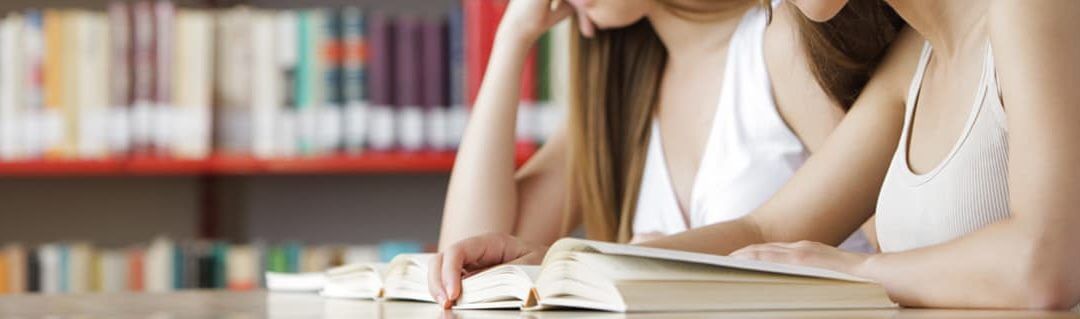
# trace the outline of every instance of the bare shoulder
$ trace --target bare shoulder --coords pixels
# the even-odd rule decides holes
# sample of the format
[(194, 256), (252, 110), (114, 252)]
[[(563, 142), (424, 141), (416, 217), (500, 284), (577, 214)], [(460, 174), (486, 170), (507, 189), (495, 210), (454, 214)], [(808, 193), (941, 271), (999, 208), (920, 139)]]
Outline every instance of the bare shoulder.
[(863, 95), (877, 95), (876, 99), (903, 103), (906, 99), (908, 89), (916, 71), (925, 42), (923, 37), (909, 27), (905, 27), (891, 45), (864, 91)]
[(808, 54), (800, 41), (798, 25), (792, 8), (787, 5), (780, 5), (774, 12), (772, 20), (765, 33), (765, 59), (778, 111), (791, 129), (811, 152), (817, 151), (845, 115), (842, 108), (829, 98), (817, 81), (809, 66)]
[(1051, 94), (1051, 90), (1059, 89), (1064, 93), (1072, 92), (1073, 98), (1077, 95), (1074, 89), (1060, 86), (1073, 86), (1080, 77), (1080, 64), (1075, 62), (1080, 56), (1080, 36), (1076, 33), (1080, 28), (1080, 1), (1072, 0), (1041, 0), (1037, 1), (995, 0), (988, 13), (988, 26), (1002, 88), (1007, 101), (1018, 94), (1039, 92), (1028, 97), (1039, 100), (1061, 94)]

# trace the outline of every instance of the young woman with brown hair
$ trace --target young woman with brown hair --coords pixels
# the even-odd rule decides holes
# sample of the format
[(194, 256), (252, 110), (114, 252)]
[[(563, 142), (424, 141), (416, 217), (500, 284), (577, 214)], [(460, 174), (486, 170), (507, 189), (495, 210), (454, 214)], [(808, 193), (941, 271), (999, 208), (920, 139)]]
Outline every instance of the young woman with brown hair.
[[(852, 103), (900, 26), (899, 20), (877, 0), (854, 1), (829, 24), (807, 24), (779, 1), (731, 0), (572, 0), (551, 12), (548, 0), (513, 0), (500, 27), (488, 71), (451, 178), (440, 243), (442, 248), (479, 234), (494, 233), (545, 246), (583, 225), (589, 238), (622, 242), (641, 241), (742, 217), (772, 196), (824, 141)], [(528, 50), (545, 30), (576, 12), (575, 22), (581, 26), (571, 44), (571, 108), (566, 128), (549, 141), (521, 170), (513, 170), (514, 126), (518, 98), (517, 85)], [(446, 280), (447, 291), (439, 280), (430, 286), (436, 299), (446, 304), (457, 298), (461, 259), (444, 263), (459, 270)], [(435, 269), (444, 264), (440, 255), (433, 263)]]
[[(743, 219), (707, 226), (650, 242), (644, 245), (812, 266), (844, 272), (880, 282), (896, 302), (911, 307), (1070, 309), (1080, 302), (1080, 251), (1073, 246), (1079, 241), (1080, 164), (1080, 91), (1074, 86), (1080, 82), (1080, 35), (1080, 0), (1015, 1), (1011, 0), (887, 0), (914, 30), (902, 33), (858, 101), (820, 150), (777, 195)], [(468, 240), (463, 248), (509, 259), (541, 253), (544, 249), (491, 235)], [(871, 255), (848, 252), (833, 247), (875, 213), (882, 253)], [(826, 20), (847, 0), (793, 0), (811, 18)], [(471, 258), (464, 261), (478, 267), (500, 261)]]

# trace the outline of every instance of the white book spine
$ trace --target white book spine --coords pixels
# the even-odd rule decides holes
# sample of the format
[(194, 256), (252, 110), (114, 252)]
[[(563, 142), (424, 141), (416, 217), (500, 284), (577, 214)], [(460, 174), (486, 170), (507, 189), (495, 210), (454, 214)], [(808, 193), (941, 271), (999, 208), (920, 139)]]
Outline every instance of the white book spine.
[(253, 16), (251, 27), (252, 56), (251, 69), (251, 94), (253, 123), (252, 128), (253, 143), (252, 153), (259, 158), (270, 158), (275, 157), (275, 126), (277, 122), (277, 113), (281, 111), (282, 105), (280, 75), (277, 71), (275, 48), (275, 16), (268, 13), (258, 13)]
[(275, 77), (280, 79), (277, 90), (279, 98), (275, 131), (271, 137), (274, 145), (274, 154), (280, 157), (295, 157), (298, 153), (297, 144), (299, 140), (297, 117), (295, 113), (295, 91), (296, 71), (298, 58), (297, 54), (298, 40), (297, 26), (298, 20), (295, 13), (286, 11), (276, 14), (275, 19), (276, 28), (275, 32), (276, 38), (274, 42), (275, 47), (276, 69)]
[(23, 138), (19, 135), (23, 132), (21, 119), (20, 104), (23, 90), (21, 85), (22, 65), (21, 53), (19, 49), (23, 24), (21, 18), (17, 15), (10, 15), (0, 25), (0, 160), (9, 161), (22, 159), (24, 154), (22, 144)]
[(448, 108), (442, 106), (430, 107), (425, 115), (426, 139), (428, 147), (433, 150), (440, 151), (446, 150), (450, 148)]
[(212, 37), (212, 18), (209, 13), (196, 11), (182, 11), (177, 14), (176, 47), (176, 56), (177, 67), (174, 73), (174, 96), (176, 111), (174, 120), (176, 132), (173, 142), (174, 152), (179, 158), (198, 159), (209, 157), (211, 151), (211, 95), (213, 42)]
[(370, 125), (368, 126), (371, 130), (368, 135), (371, 148), (378, 151), (384, 151), (393, 148), (397, 139), (395, 132), (395, 122), (396, 118), (394, 108), (389, 105), (374, 105), (371, 109)]
[(36, 12), (28, 15), (24, 25), (20, 44), (23, 60), (20, 64), (23, 69), (21, 77), (24, 86), (23, 94), (19, 101), (23, 106), (23, 111), (19, 119), (22, 123), (20, 136), (26, 158), (40, 158), (44, 152), (43, 132), (41, 127), (43, 102), (42, 78), (38, 75), (42, 72), (42, 58), (44, 51), (43, 45), (42, 16)]
[(108, 41), (102, 41), (102, 36), (107, 34), (107, 21), (103, 15), (92, 13), (77, 14), (77, 31), (75, 48), (77, 55), (74, 75), (76, 88), (75, 100), (77, 119), (77, 153), (81, 158), (96, 159), (104, 158), (107, 154), (107, 123), (108, 79), (106, 75), (108, 71)]

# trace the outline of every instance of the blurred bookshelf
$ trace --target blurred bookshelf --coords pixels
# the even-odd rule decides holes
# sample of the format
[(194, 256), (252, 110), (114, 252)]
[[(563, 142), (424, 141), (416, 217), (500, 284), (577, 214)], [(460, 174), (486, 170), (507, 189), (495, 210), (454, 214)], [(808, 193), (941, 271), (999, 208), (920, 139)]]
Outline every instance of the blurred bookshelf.
[[(346, 261), (384, 260), (394, 253), (429, 249), (437, 239), (442, 208), (456, 147), (485, 66), (488, 52), (505, 0), (183, 0), (169, 1), (49, 0), (0, 0), (0, 165), (0, 296), (29, 290), (5, 290), (4, 265), (10, 266), (10, 253), (46, 253), (45, 262), (77, 252), (81, 264), (138, 262), (146, 280), (95, 274), (110, 287), (39, 287), (31, 292), (144, 291), (198, 288), (249, 290), (260, 286), (258, 270), (313, 271)], [(545, 38), (526, 67), (514, 165), (521, 167), (538, 149), (560, 119), (566, 82), (557, 80), (567, 56), (555, 56), (554, 36)], [(348, 113), (357, 98), (366, 107), (364, 125), (378, 126), (373, 113), (377, 107), (392, 108), (393, 133), (377, 142), (378, 128), (364, 127), (363, 141), (351, 144)], [(148, 51), (147, 36), (159, 42), (159, 14), (176, 23), (163, 30), (187, 36), (164, 37), (172, 55)], [(202, 275), (163, 274), (161, 257), (174, 250), (177, 262), (190, 263)], [(64, 35), (50, 40), (43, 31), (48, 23), (63, 25)], [(337, 107), (336, 130), (329, 129), (323, 111)], [(235, 283), (223, 267), (226, 262), (243, 265)], [(144, 119), (137, 107), (172, 108)], [(282, 42), (298, 47), (297, 57), (283, 58)], [(423, 111), (422, 134), (415, 132), (416, 120), (405, 115)], [(364, 22), (357, 23), (342, 12), (359, 8)], [(119, 26), (129, 43), (116, 44), (117, 20), (129, 24)], [(64, 55), (32, 48), (60, 44)], [(86, 275), (74, 266), (60, 266), (73, 272), (57, 278)], [(443, 122), (429, 121), (433, 109), (442, 110)], [(363, 59), (363, 75), (350, 74), (359, 62), (348, 59)], [(256, 122), (268, 113), (278, 122)], [(349, 34), (362, 36), (363, 43), (350, 42)], [(119, 123), (111, 120), (114, 112), (123, 114)], [(362, 24), (359, 35), (348, 23)], [(201, 52), (200, 58), (190, 60), (189, 52)], [(139, 28), (154, 30), (152, 34), (137, 33)], [(195, 105), (202, 113), (180, 108)]]

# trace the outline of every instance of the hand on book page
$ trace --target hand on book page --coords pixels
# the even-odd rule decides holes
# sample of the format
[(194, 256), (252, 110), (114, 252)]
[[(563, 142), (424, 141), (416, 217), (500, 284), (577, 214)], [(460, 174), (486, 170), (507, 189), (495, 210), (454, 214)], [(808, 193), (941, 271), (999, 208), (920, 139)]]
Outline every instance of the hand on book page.
[(435, 256), (429, 265), (428, 286), (431, 293), (437, 303), (448, 309), (453, 306), (454, 302), (461, 296), (462, 278), (498, 265), (510, 263), (519, 264), (540, 264), (547, 250), (546, 246), (531, 244), (509, 235), (493, 233), (470, 238), (456, 243)]
[(748, 246), (732, 253), (732, 257), (795, 265), (806, 266), (836, 271), (862, 277), (866, 277), (861, 270), (869, 258), (869, 255), (850, 252), (835, 247), (815, 242), (804, 241), (793, 243), (773, 243)]

